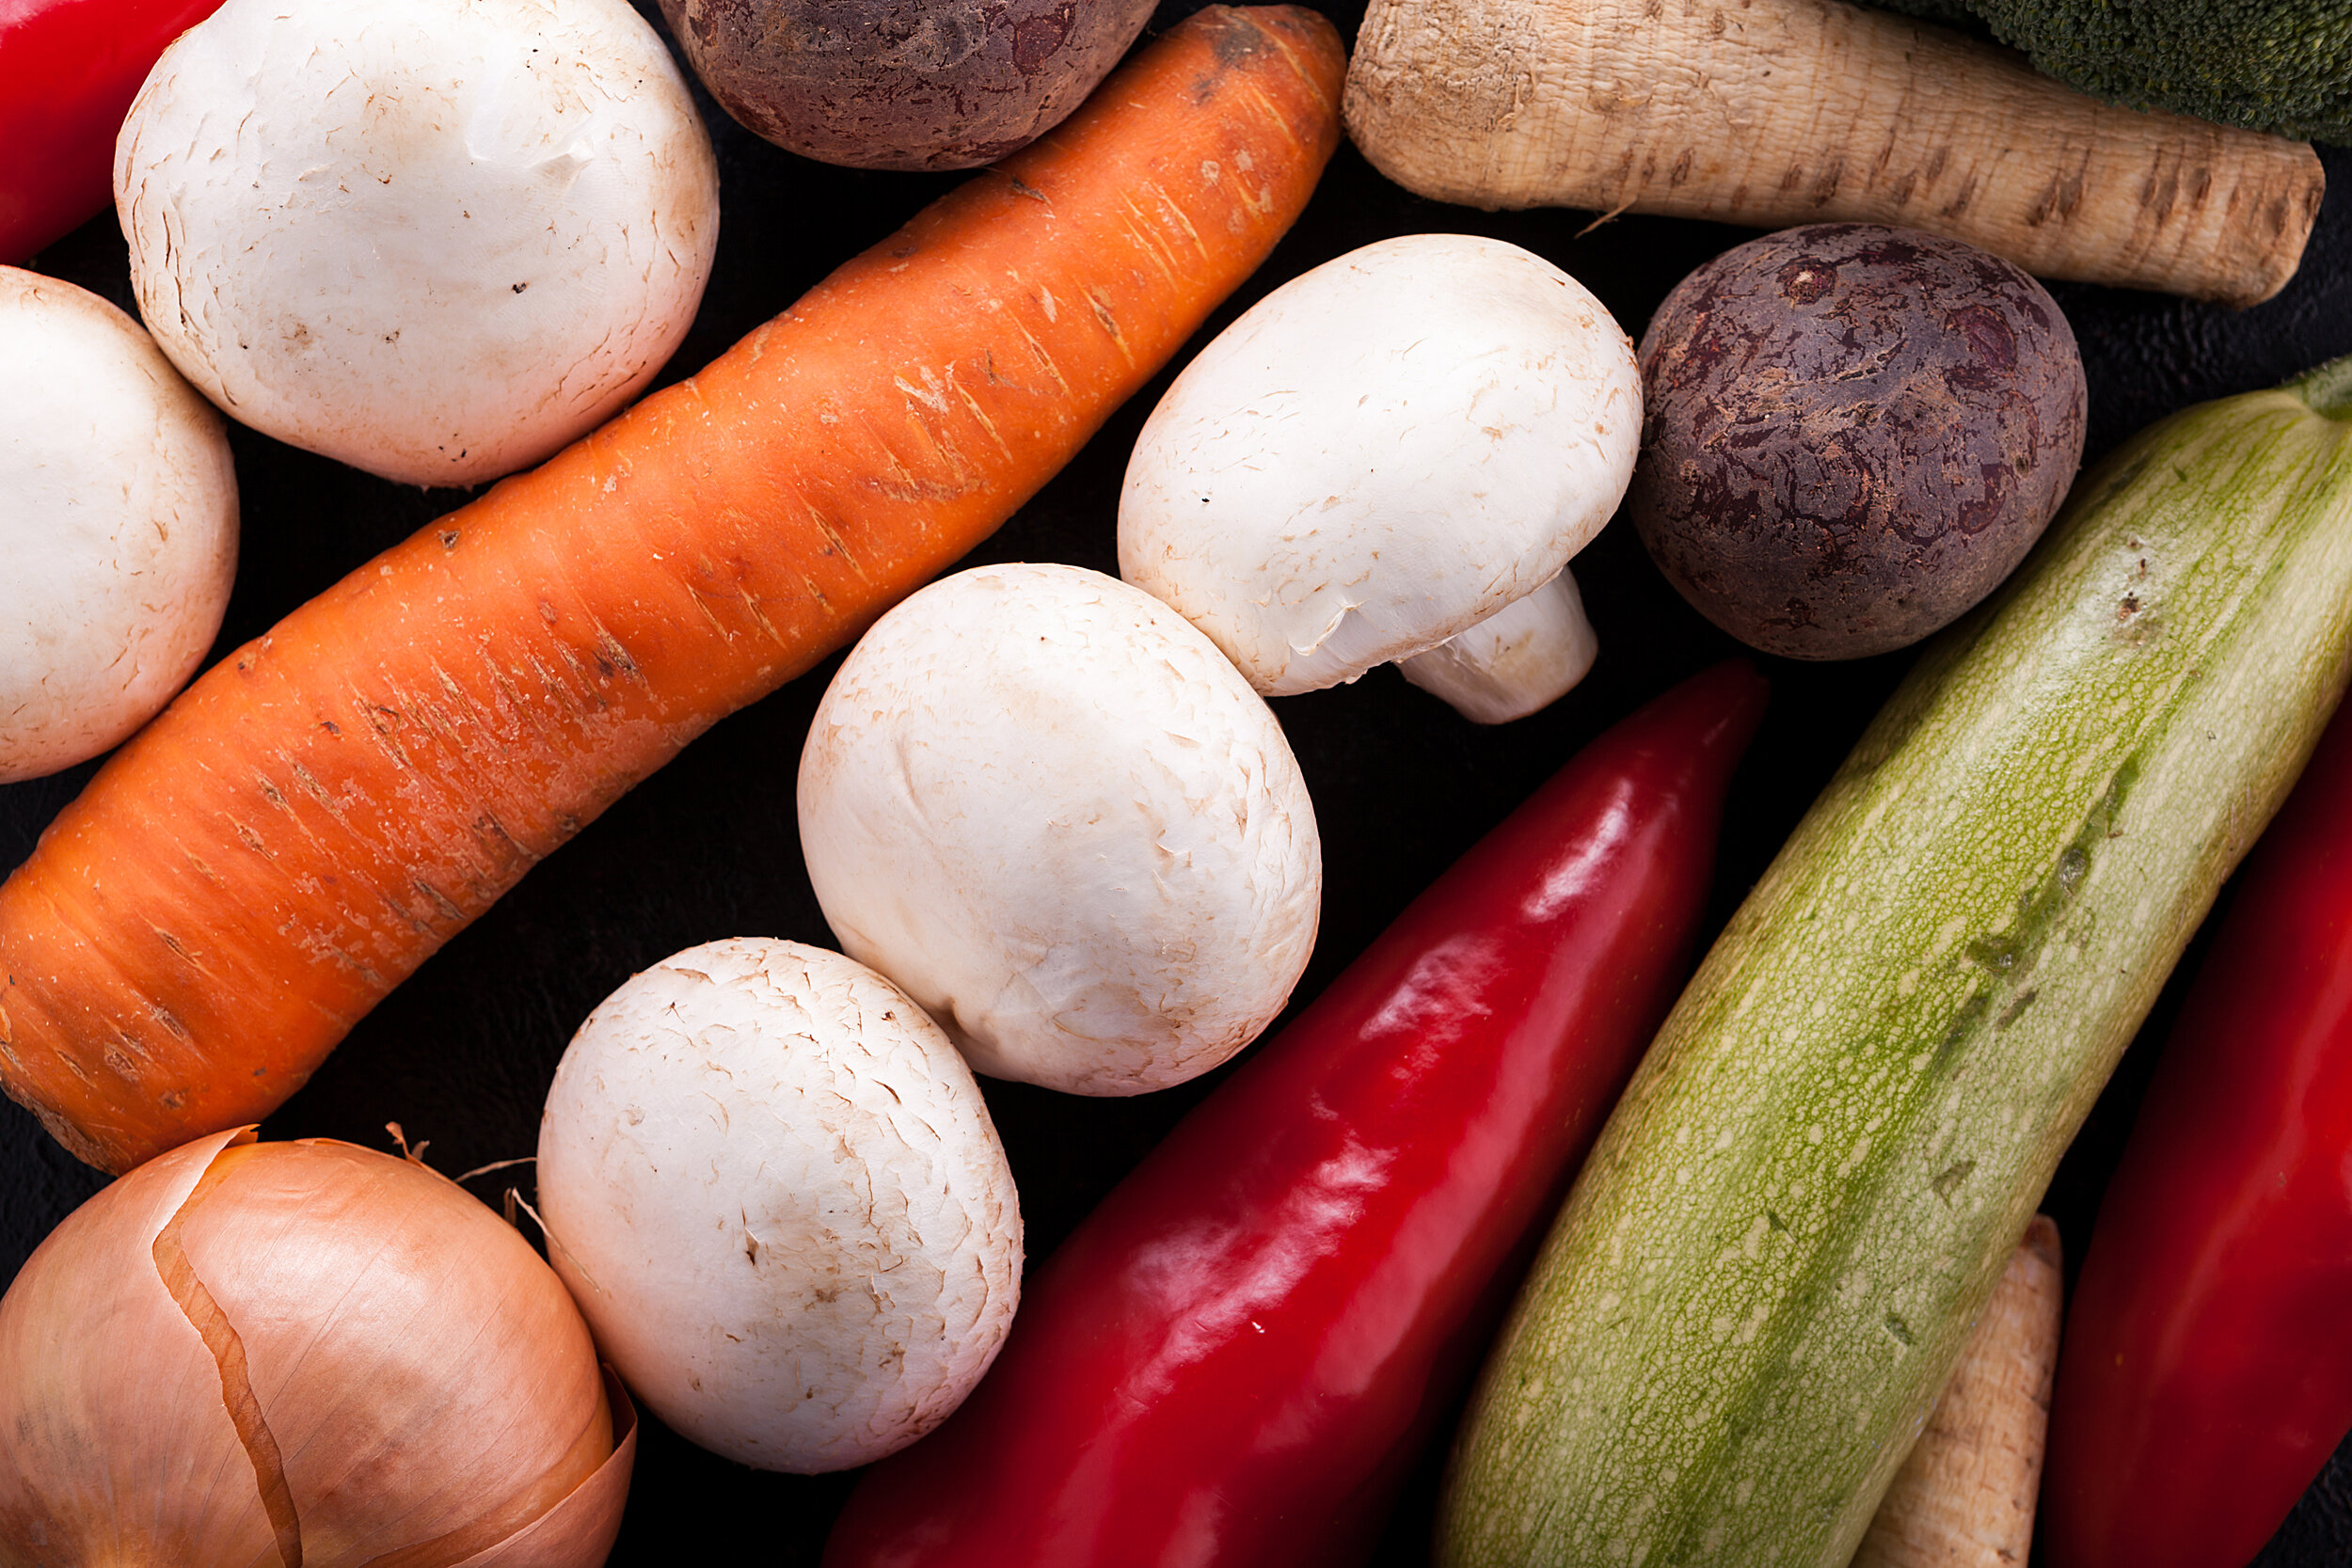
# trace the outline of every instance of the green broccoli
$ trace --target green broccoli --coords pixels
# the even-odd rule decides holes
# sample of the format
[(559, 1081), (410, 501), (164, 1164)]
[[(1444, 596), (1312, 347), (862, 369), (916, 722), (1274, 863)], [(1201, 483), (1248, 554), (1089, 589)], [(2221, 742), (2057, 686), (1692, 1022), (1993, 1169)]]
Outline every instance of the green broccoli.
[(1947, 24), (1972, 14), (1994, 38), (2023, 50), (2038, 69), (2102, 99), (2137, 108), (2159, 108), (2294, 137), (2352, 146), (2352, 0), (1878, 0), (1890, 8)]

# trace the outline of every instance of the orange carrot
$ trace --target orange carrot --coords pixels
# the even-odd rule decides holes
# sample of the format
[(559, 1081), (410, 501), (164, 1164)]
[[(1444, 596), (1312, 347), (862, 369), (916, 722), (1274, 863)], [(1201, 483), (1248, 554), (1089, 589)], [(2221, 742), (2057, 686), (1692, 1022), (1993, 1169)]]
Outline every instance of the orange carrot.
[(81, 1159), (118, 1171), (204, 1132), (256, 1120), (287, 1098), (368, 1008), (548, 854), (712, 723), (806, 669), (984, 538), (1053, 475), (1259, 263), (1300, 210), (1336, 143), (1342, 49), (1328, 22), (1291, 6), (1202, 11), (1137, 55), (1057, 132), (934, 204), (700, 372), (371, 562), (209, 672), (106, 765), (0, 892), (0, 1084)]

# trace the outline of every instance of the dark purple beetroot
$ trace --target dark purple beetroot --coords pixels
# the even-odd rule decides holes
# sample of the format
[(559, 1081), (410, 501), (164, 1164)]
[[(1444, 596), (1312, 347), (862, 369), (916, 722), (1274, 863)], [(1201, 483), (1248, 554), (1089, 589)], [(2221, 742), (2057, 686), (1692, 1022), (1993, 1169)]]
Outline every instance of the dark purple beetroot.
[(1907, 230), (1841, 224), (1793, 229), (1743, 244), (1694, 271), (1661, 305), (1639, 347), (1645, 396), (1644, 449), (1626, 504), (1653, 558), (1689, 601), (1725, 631), (1768, 653), (1816, 659), (1867, 656), (1908, 645), (1958, 617), (2010, 575), (2056, 513), (2078, 467), (2085, 432), (2086, 385), (2074, 333), (2048, 292), (2012, 263), (1957, 240)]
[(1149, 0), (660, 0), (669, 25), (714, 99), (739, 122), (781, 148), (827, 162), (868, 168), (942, 170), (983, 166), (1026, 144), (1073, 111), (1124, 54), (1153, 11)]

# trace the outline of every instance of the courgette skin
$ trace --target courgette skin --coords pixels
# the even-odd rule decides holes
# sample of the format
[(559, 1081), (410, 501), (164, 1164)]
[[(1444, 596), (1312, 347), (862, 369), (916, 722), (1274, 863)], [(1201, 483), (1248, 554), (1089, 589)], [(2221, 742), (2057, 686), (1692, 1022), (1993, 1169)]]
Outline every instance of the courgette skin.
[(2282, 799), (2344, 689), (2352, 654), (2352, 359), (2280, 388), (2198, 406), (2145, 431), (2083, 480), (2033, 559), (2001, 594), (1928, 649), (1733, 919), (1670, 1017), (1580, 1178), (1486, 1365), (1453, 1456), (1438, 1532), (1442, 1565), (1844, 1565), (1919, 1427), (2058, 1160), (2221, 883)]

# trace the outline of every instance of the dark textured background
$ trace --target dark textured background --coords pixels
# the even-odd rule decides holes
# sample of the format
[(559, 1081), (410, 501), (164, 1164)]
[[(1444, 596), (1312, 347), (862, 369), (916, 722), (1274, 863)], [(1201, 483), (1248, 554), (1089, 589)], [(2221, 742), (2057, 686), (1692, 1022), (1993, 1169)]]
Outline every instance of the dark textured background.
[[(544, 1092), (571, 1030), (629, 974), (693, 942), (747, 933), (833, 943), (802, 869), (791, 786), (806, 723), (831, 663), (714, 730), (596, 822), (392, 995), (263, 1130), (266, 1137), (329, 1135), (381, 1147), (394, 1119), (448, 1172), (532, 1153)], [(1423, 885), (1597, 731), (1674, 680), (1736, 650), (1673, 594), (1622, 526), (1606, 531), (1575, 565), (1603, 651), (1594, 676), (1551, 710), (1502, 730), (1478, 730), (1386, 669), (1353, 686), (1276, 703), (1312, 790), (1324, 836), (1327, 888), (1320, 942), (1298, 996), (1311, 997)], [(2054, 286), (2081, 342), (2090, 392), (2090, 458), (2180, 405), (2275, 383), (2352, 347), (2352, 191), (2329, 196), (2299, 276), (2278, 299), (2244, 312), (2084, 285)], [(740, 131), (700, 98), (719, 149), (724, 206), (717, 267), (695, 326), (663, 380), (688, 374), (955, 181), (953, 177), (862, 174), (793, 159)], [(1494, 234), (1549, 258), (1586, 283), (1635, 336), (1673, 282), (1748, 232), (1703, 223), (1626, 216), (1585, 231), (1588, 213), (1486, 214), (1414, 198), (1343, 149), (1302, 221), (1253, 282), (1209, 324), (1211, 334), (1274, 284), (1354, 247), (1394, 233), (1438, 230)], [(244, 501), (244, 564), (217, 652), (235, 646), (351, 568), (467, 498), (389, 485), (239, 429), (233, 438)], [(684, 1551), (756, 1539), (761, 1560), (813, 1564), (849, 1477), (796, 1479), (750, 1471), (705, 1454), (648, 1420), (616, 1565), (676, 1563)], [(1838, 666), (1764, 660), (1775, 701), (1731, 803), (1713, 920), (1724, 919), (1909, 662), (1897, 654)], [(986, 1085), (1022, 1193), (1032, 1257), (1042, 1257), (1215, 1079), (1134, 1101), (1080, 1101), (1017, 1085)], [(1127, 451), (1165, 376), (1117, 416), (1076, 461), (971, 560), (1069, 561), (1113, 572), (1116, 498)], [(9, 1278), (55, 1223), (102, 1185), (13, 1105), (0, 1101), (0, 1281)], [(2055, 1180), (2048, 1200), (2074, 1258), (2128, 1124), (2178, 980)], [(2348, 1448), (2261, 1560), (2269, 1568), (2352, 1563), (2352, 1448)], [(120, 239), (109, 215), (55, 245), (34, 263), (132, 308)], [(0, 867), (13, 867), (91, 768), (0, 789)], [(1402, 1497), (1381, 1563), (1423, 1562), (1434, 1468), (1425, 1466)], [(2352, 184), (2352, 151), (2323, 151), (2332, 185)], [(1346, 32), (1361, 4), (1326, 0)], [(513, 1171), (476, 1183), (492, 1202)], [(1195, 7), (1171, 3), (1155, 21), (1163, 26)]]

